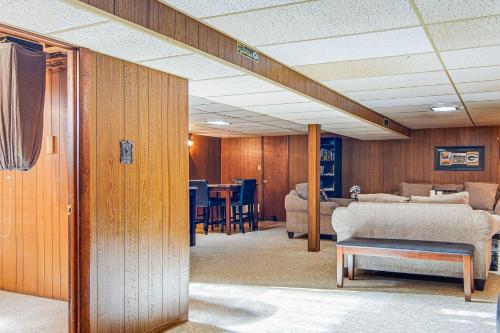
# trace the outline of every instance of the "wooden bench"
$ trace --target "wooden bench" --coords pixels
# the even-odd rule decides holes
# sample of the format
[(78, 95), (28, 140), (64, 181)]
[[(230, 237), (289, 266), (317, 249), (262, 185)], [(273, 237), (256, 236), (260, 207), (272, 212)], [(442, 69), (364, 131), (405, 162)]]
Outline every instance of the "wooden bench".
[(394, 239), (366, 238), (361, 238), (353, 237), (337, 242), (337, 286), (342, 288), (344, 273), (344, 254), (347, 254), (348, 280), (354, 279), (354, 255), (376, 256), (383, 257), (393, 257), (417, 259), (436, 260), (458, 262), (463, 262), (464, 280), (464, 287), (465, 301), (471, 301), (471, 294), (474, 290), (473, 267), (473, 258), (474, 246), (469, 244), (414, 240)]

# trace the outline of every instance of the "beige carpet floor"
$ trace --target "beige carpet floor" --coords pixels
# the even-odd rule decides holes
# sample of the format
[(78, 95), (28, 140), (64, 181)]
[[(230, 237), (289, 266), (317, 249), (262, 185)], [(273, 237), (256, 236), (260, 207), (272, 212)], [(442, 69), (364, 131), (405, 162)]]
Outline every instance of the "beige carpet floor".
[(66, 333), (67, 329), (68, 303), (66, 302), (31, 296), (15, 293), (0, 291), (0, 333), (39, 333), (43, 332), (58, 333)]
[(353, 281), (346, 281), (343, 289), (336, 289), (335, 272), (335, 243), (329, 240), (322, 240), (320, 253), (307, 253), (307, 239), (288, 240), (283, 224), (267, 225), (262, 231), (228, 236), (215, 232), (208, 235), (198, 235), (198, 245), (191, 249), (190, 322), (175, 328), (172, 332), (385, 332), (495, 332), (496, 297), (500, 291), (500, 276), (491, 273), (484, 291), (473, 293), (473, 303), (464, 303), (462, 284), (448, 281), (440, 282), (365, 274), (358, 277)]

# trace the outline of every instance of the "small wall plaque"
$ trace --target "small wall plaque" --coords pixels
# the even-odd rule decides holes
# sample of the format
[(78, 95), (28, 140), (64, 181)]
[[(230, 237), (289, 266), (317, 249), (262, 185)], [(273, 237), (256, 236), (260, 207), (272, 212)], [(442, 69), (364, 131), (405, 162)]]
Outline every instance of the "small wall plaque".
[(251, 48), (239, 43), (237, 43), (237, 52), (250, 59), (255, 62), (258, 62), (260, 57), (259, 52)]
[(120, 163), (125, 164), (132, 164), (132, 153), (133, 145), (131, 141), (130, 141), (125, 140), (120, 142)]
[(435, 147), (435, 170), (442, 171), (484, 171), (484, 157), (485, 151), (484, 146), (441, 146), (439, 147)]

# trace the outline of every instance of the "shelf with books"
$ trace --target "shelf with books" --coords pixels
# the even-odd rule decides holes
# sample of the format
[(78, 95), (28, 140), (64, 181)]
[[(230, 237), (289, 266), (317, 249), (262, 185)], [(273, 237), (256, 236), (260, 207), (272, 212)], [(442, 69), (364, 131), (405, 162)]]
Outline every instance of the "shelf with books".
[(342, 141), (338, 138), (321, 138), (320, 163), (320, 188), (326, 192), (329, 197), (341, 197), (341, 147)]

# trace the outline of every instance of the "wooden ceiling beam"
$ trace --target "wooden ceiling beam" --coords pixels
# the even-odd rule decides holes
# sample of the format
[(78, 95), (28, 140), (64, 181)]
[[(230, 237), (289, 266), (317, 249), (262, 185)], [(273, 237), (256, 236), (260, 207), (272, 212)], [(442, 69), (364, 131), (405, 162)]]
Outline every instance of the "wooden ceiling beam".
[(107, 12), (122, 19), (133, 23), (148, 29), (207, 54), (256, 74), (265, 79), (272, 81), (308, 97), (344, 111), (355, 117), (409, 138), (410, 130), (404, 126), (394, 121), (388, 119), (382, 115), (348, 98), (295, 70), (259, 52), (260, 57), (258, 62), (252, 60), (237, 52), (237, 45), (239, 41), (157, 0), (77, 0), (91, 6)]

